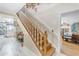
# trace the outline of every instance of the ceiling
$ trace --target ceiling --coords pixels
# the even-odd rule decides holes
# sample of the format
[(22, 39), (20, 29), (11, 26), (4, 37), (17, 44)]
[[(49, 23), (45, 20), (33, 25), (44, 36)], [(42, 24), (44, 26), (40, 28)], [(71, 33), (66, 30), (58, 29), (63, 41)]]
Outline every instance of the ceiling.
[(62, 14), (62, 17), (74, 18), (79, 18), (79, 10), (74, 10), (76, 11), (73, 11), (65, 13)]
[[(16, 13), (26, 4), (24, 3), (0, 3), (0, 13), (4, 13), (12, 15), (16, 15)], [(51, 4), (47, 3), (49, 4), (43, 4), (39, 5), (38, 10), (39, 14), (40, 13), (45, 11), (45, 9), (51, 9), (49, 8), (56, 5), (58, 4)], [(75, 10), (77, 11), (66, 12), (68, 13), (63, 13), (62, 16), (65, 17), (65, 16), (68, 17), (79, 17), (79, 10)], [(54, 7), (53, 9), (55, 9)], [(67, 4), (66, 3), (66, 5), (67, 5)], [(75, 5), (76, 5), (76, 4), (75, 3)], [(78, 6), (79, 6), (79, 5), (78, 4)], [(51, 7), (49, 7), (49, 6), (50, 6)], [(57, 10), (58, 10), (58, 9), (57, 8)]]
[(17, 12), (23, 7), (25, 3), (0, 3), (0, 13), (4, 13), (12, 15), (16, 15)]

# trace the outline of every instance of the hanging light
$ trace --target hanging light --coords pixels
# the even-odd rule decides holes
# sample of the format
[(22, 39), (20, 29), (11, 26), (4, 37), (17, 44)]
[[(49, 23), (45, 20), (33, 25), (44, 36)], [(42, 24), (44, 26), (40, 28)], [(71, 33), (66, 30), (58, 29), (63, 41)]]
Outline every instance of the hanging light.
[(33, 9), (33, 10), (37, 11), (37, 7), (35, 7), (41, 4), (37, 3), (26, 3), (26, 7), (29, 8)]

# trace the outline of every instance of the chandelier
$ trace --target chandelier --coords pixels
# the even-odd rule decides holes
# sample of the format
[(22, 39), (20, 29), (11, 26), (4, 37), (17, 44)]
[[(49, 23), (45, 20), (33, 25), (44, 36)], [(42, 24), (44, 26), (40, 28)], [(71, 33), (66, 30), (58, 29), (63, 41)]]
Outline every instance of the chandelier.
[(39, 5), (39, 3), (26, 3), (26, 7), (28, 8), (35, 9), (33, 10), (37, 11), (37, 7), (35, 7)]

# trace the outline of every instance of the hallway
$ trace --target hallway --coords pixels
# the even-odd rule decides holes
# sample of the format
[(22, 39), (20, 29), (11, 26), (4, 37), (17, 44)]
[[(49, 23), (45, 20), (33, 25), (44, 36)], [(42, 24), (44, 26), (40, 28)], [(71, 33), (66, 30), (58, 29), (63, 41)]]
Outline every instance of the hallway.
[[(29, 50), (29, 49), (24, 46), (22, 47), (20, 42), (17, 40), (16, 35), (16, 26), (14, 25), (14, 21), (13, 20), (15, 19), (8, 19), (7, 22), (7, 25), (5, 26), (6, 28), (5, 29), (5, 34), (1, 35), (0, 36), (0, 56), (23, 56), (36, 55), (34, 53)], [(6, 24), (6, 23), (1, 23), (1, 25), (5, 25)], [(4, 22), (3, 18), (2, 19)], [(0, 29), (3, 30), (2, 28)], [(2, 21), (1, 20), (1, 22), (2, 22)], [(12, 23), (12, 21), (13, 21), (13, 22)], [(1, 33), (1, 32), (0, 31), (0, 33)], [(3, 32), (4, 32), (4, 31), (3, 31)]]
[[(79, 8), (78, 7), (79, 7), (79, 4), (70, 4), (68, 3), (68, 4), (57, 4), (56, 2), (55, 4), (52, 4), (53, 3), (49, 4), (49, 3), (44, 4), (44, 3), (21, 3), (20, 5), (19, 3), (11, 3), (11, 4), (8, 3), (8, 4), (3, 3), (3, 4), (0, 4), (0, 7), (1, 9), (0, 9), (0, 56), (66, 56), (67, 55), (61, 52), (61, 46), (65, 46), (62, 48), (62, 50), (66, 50), (67, 52), (69, 52), (69, 53), (75, 50), (75, 47), (74, 47), (74, 50), (73, 50), (73, 48), (72, 48), (74, 46), (72, 45), (72, 47), (69, 47), (70, 46), (70, 44), (68, 44), (69, 46), (66, 46), (65, 44), (67, 44), (67, 42), (64, 42), (64, 45), (62, 45), (62, 42), (61, 43), (60, 34), (62, 34), (60, 33), (61, 32), (61, 29), (60, 29), (61, 28), (62, 24), (61, 24), (62, 22), (60, 23), (61, 19), (65, 20), (64, 19), (67, 19), (67, 20), (71, 18), (72, 20), (74, 20), (74, 22), (75, 22), (79, 20), (79, 18), (77, 20), (74, 20), (74, 19), (76, 19), (74, 16), (78, 17), (79, 14)], [(69, 14), (69, 12), (71, 13), (70, 11), (75, 11), (74, 13), (74, 15), (71, 14)], [(67, 17), (66, 18), (61, 18), (61, 15), (63, 15), (63, 17), (65, 17), (65, 15), (67, 15)], [(69, 15), (66, 14), (65, 15), (63, 15), (63, 13), (68, 12)], [(21, 42), (23, 43), (23, 47), (21, 46)], [(70, 20), (70, 23), (74, 23)], [(77, 49), (76, 52), (78, 52), (78, 48), (76, 48)], [(72, 49), (71, 51), (70, 48)], [(75, 18), (73, 19), (73, 17)], [(69, 48), (69, 50), (67, 48)], [(74, 7), (71, 7), (74, 6)], [(70, 17), (69, 16), (70, 15)], [(64, 30), (62, 29), (62, 30)], [(78, 32), (79, 33), (79, 31)], [(76, 47), (78, 47), (76, 46)], [(75, 54), (73, 53), (73, 54)], [(50, 6), (50, 7), (49, 7)], [(50, 10), (50, 11), (49, 10)], [(76, 11), (75, 10), (76, 10)], [(78, 10), (78, 11), (77, 10)], [(69, 22), (69, 21), (68, 21)], [(63, 23), (64, 24), (64, 23)], [(69, 26), (69, 25), (68, 25)], [(78, 29), (79, 29), (79, 28)], [(64, 31), (63, 31), (64, 32)], [(75, 55), (76, 55), (76, 54)]]

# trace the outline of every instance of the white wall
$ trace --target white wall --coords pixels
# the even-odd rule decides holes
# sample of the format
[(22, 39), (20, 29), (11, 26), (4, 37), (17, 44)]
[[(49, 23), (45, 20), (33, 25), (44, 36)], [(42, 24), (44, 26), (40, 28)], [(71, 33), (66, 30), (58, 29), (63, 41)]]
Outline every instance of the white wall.
[(78, 5), (79, 7), (79, 4), (58, 4), (54, 6), (49, 9), (39, 13), (38, 15), (41, 21), (46, 24), (51, 28), (55, 30), (53, 31), (56, 31), (57, 33), (58, 29), (56, 29), (60, 26), (57, 24), (61, 24), (59, 23), (60, 21), (60, 17), (62, 13), (71, 11), (79, 9)]
[[(79, 10), (79, 4), (73, 4), (68, 3), (64, 4), (55, 4), (54, 7), (52, 3), (51, 8), (49, 5), (50, 8), (42, 10), (44, 11), (38, 12), (38, 11), (33, 13), (33, 11), (30, 11), (31, 14), (37, 18), (38, 18), (38, 20), (44, 24), (46, 24), (44, 25), (48, 27), (51, 32), (53, 28), (54, 32), (52, 38), (53, 39), (48, 39), (53, 42), (54, 42), (54, 43), (58, 49), (59, 47), (60, 49), (60, 45), (62, 45), (57, 43), (60, 43), (60, 24), (61, 14), (67, 12), (74, 11), (75, 10)], [(39, 8), (38, 7), (38, 9), (39, 9)], [(54, 37), (53, 38), (53, 36), (54, 36)]]
[(2, 13), (6, 13), (12, 15), (16, 15), (16, 13), (26, 4), (24, 3), (0, 3), (0, 12)]

